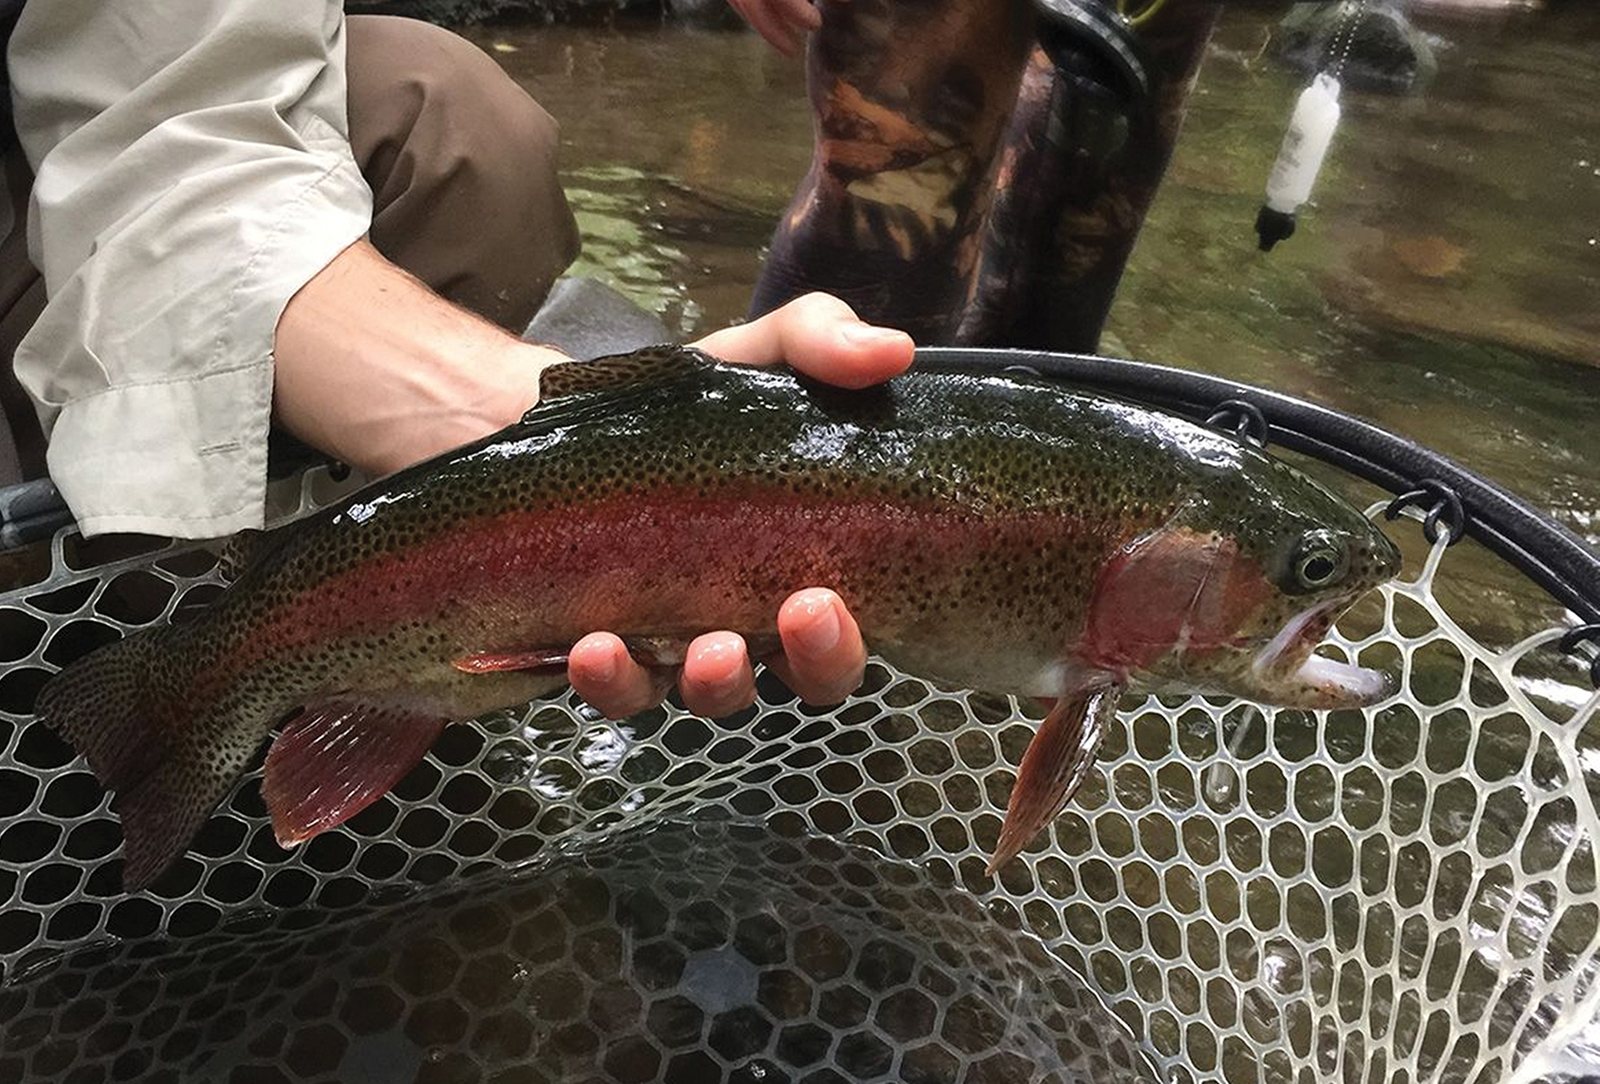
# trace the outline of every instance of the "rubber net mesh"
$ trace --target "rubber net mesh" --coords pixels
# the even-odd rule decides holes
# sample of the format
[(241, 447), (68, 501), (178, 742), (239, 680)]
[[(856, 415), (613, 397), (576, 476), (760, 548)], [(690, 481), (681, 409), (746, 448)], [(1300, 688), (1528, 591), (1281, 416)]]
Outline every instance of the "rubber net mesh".
[[(0, 1080), (463, 1081), (579, 1080), (918, 1081), (1506, 1081), (1535, 1079), (1578, 1065), (1600, 994), (1600, 894), (1596, 874), (1597, 699), (1578, 663), (1554, 650), (1561, 626), (1491, 647), (1482, 629), (1514, 627), (1481, 592), (1443, 590), (1473, 545), (1427, 547), (1414, 523), (1395, 524), (1412, 576), (1340, 625), (1339, 650), (1402, 675), (1402, 693), (1370, 710), (1310, 714), (1200, 698), (1126, 700), (1088, 783), (1050, 832), (992, 880), (982, 870), (1037, 712), (1031, 705), (934, 687), (873, 662), (863, 691), (839, 710), (812, 710), (763, 677), (757, 708), (711, 723), (667, 705), (621, 724), (597, 719), (569, 696), (452, 727), (397, 790), (342, 827), (289, 854), (272, 843), (254, 773), (232, 793), (179, 866), (147, 894), (120, 894), (119, 830), (106, 798), (73, 753), (28, 716), (34, 692), (63, 661), (141, 625), (176, 619), (221, 588), (212, 554), (178, 547), (104, 562), (63, 534), (41, 582), (0, 597), (0, 960)], [(332, 498), (332, 483), (317, 473), (288, 494), (289, 513)]]

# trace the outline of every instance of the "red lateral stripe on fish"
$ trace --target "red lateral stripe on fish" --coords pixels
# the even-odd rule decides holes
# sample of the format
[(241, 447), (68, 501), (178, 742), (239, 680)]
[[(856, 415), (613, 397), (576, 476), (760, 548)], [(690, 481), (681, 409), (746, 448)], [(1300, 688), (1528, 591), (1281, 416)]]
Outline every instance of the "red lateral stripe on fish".
[[(643, 632), (689, 631), (682, 616), (691, 606), (699, 621), (751, 632), (771, 627), (775, 612), (767, 600), (814, 583), (828, 583), (853, 607), (874, 612), (891, 631), (920, 600), (915, 595), (874, 593), (873, 583), (915, 564), (952, 596), (997, 589), (1006, 568), (1051, 561), (1063, 546), (1103, 546), (1077, 533), (1059, 517), (1036, 513), (979, 519), (958, 509), (928, 510), (890, 506), (878, 498), (808, 502), (792, 497), (763, 502), (757, 492), (714, 498), (670, 487), (643, 496), (612, 498), (574, 509), (506, 514), (421, 543), (404, 554), (382, 556), (316, 584), (262, 621), (252, 644), (228, 663), (235, 670), (346, 636), (386, 630), (401, 622), (425, 620), (457, 658), (568, 646), (587, 631), (626, 624)], [(1063, 582), (1054, 594), (1055, 606), (1037, 606), (1024, 633), (1062, 644), (1068, 632), (1063, 623), (1088, 583)], [(549, 606), (506, 616), (503, 601), (509, 593), (533, 593)]]
[[(277, 532), (215, 603), (181, 630), (139, 633), (69, 666), (40, 693), (39, 713), (85, 753), (124, 811), (128, 886), (145, 885), (180, 852), (276, 724), (295, 708), (332, 697), (350, 706), (318, 735), (292, 729), (272, 756), (277, 829), (292, 841), (350, 814), (422, 755), (427, 730), (396, 705), (427, 705), (434, 718), (462, 719), (548, 693), (563, 684), (559, 668), (519, 665), (557, 657), (584, 633), (609, 628), (650, 657), (668, 661), (694, 633), (726, 627), (768, 644), (782, 599), (798, 587), (831, 586), (845, 598), (873, 650), (899, 668), (945, 684), (1071, 701), (1127, 681), (1142, 688), (1217, 691), (1273, 704), (1328, 708), (1372, 702), (1385, 694), (1381, 675), (1311, 655), (1319, 635), (1360, 595), (1398, 570), (1398, 551), (1360, 512), (1262, 451), (1164, 414), (1081, 394), (1027, 374), (909, 373), (864, 392), (821, 387), (790, 372), (715, 365), (684, 351), (652, 351), (596, 366), (508, 430), (377, 483), (335, 508)], [(1089, 768), (1093, 742), (1046, 736), (1011, 796), (1023, 832), (1054, 813)], [(335, 801), (295, 791), (283, 764), (305, 764), (316, 779), (318, 742), (336, 742)]]

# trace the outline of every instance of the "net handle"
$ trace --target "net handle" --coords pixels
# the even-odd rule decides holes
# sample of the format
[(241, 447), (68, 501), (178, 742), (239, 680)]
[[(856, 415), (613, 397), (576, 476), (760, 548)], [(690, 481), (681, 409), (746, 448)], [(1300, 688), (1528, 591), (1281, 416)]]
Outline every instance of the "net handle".
[(1219, 377), (1150, 363), (1067, 353), (988, 348), (926, 347), (917, 349), (915, 365), (927, 371), (1024, 368), (1080, 387), (1116, 395), (1204, 422), (1230, 401), (1252, 407), (1266, 421), (1266, 439), (1341, 469), (1400, 495), (1442, 486), (1454, 494), (1464, 513), (1464, 532), (1513, 565), (1586, 623), (1600, 623), (1600, 558), (1574, 534), (1502, 488), (1433, 451), (1355, 417), (1292, 396)]

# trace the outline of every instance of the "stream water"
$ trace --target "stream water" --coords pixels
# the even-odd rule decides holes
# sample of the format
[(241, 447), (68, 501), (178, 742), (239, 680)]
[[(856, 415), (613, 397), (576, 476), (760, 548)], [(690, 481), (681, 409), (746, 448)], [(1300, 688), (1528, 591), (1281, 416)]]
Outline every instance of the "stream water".
[[(1408, 97), (1345, 91), (1343, 126), (1298, 234), (1269, 254), (1257, 252), (1251, 227), (1267, 171), (1303, 77), (1275, 64), (1268, 47), (1275, 22), (1263, 13), (1227, 12), (1200, 76), (1179, 148), (1132, 259), (1102, 350), (1259, 383), (1359, 415), (1442, 452), (1517, 493), (1591, 541), (1600, 538), (1600, 470), (1594, 436), (1600, 401), (1600, 133), (1593, 105), (1600, 97), (1600, 12), (1568, 10), (1498, 22), (1439, 24), (1437, 78)], [(612, 27), (487, 27), (468, 32), (563, 123), (564, 176), (586, 240), (577, 271), (604, 277), (688, 335), (721, 326), (743, 314), (773, 223), (809, 162), (811, 134), (802, 63), (777, 55), (753, 34), (700, 32), (653, 24)]]

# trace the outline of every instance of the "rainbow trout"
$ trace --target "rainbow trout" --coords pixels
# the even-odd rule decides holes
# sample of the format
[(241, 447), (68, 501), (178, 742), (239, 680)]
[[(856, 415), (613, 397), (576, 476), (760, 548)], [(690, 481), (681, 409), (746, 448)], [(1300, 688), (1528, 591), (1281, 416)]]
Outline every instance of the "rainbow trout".
[(124, 883), (144, 887), (184, 849), (276, 724), (284, 724), (267, 753), (262, 790), (280, 843), (289, 847), (347, 819), (388, 790), (422, 757), (445, 724), (544, 695), (562, 686), (567, 650), (594, 629), (618, 632), (646, 665), (675, 666), (690, 638), (713, 627), (743, 632), (757, 651), (776, 643), (775, 616), (785, 596), (809, 585), (835, 588), (855, 615), (871, 650), (904, 670), (951, 685), (1055, 700), (1020, 769), (993, 862), (1014, 856), (1064, 805), (1091, 765), (1104, 721), (1125, 688), (1214, 691), (1276, 705), (1327, 708), (1368, 704), (1388, 692), (1384, 675), (1312, 654), (1331, 623), (1360, 596), (1398, 571), (1398, 550), (1363, 514), (1263, 451), (1173, 417), (1073, 391), (1032, 375), (912, 372), (862, 392), (825, 387), (790, 372), (723, 365), (689, 348), (664, 348), (546, 371), (541, 402), (507, 430), (380, 481), (337, 505), (266, 536), (235, 582), (192, 622), (136, 633), (67, 667), (40, 692), (37, 712), (75, 745), (115, 796), (124, 829)]

